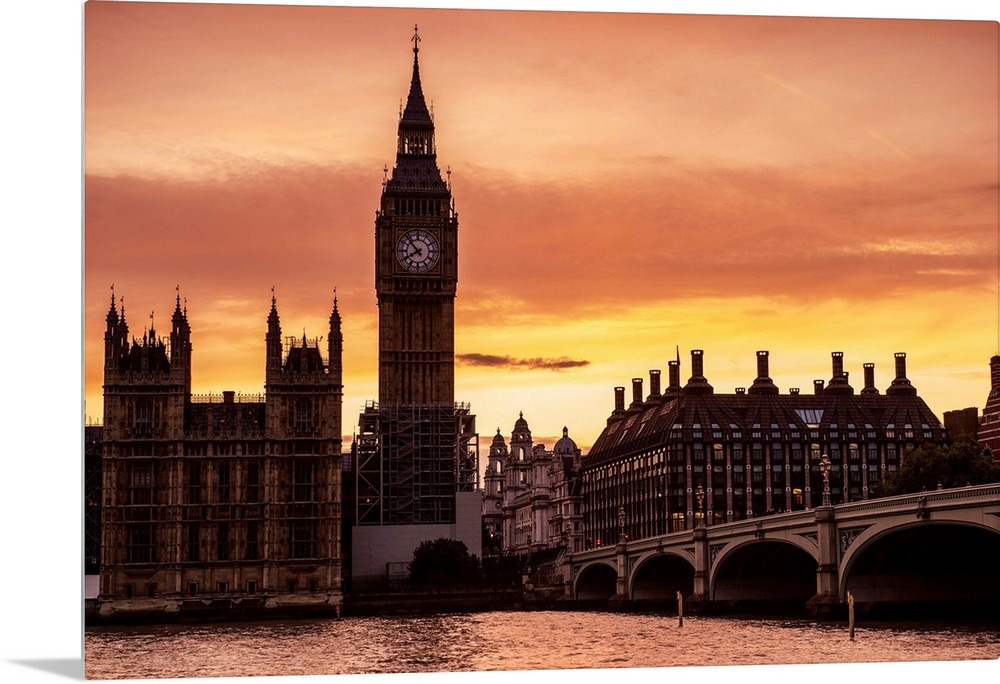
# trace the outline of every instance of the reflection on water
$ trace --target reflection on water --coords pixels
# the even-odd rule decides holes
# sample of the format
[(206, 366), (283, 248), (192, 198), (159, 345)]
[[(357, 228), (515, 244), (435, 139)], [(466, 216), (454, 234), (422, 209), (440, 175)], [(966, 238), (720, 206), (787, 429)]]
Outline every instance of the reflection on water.
[(682, 628), (675, 617), (593, 612), (493, 612), (489, 613), (402, 617), (374, 617), (334, 620), (91, 628), (85, 632), (85, 671), (88, 678), (108, 679), (266, 675), (404, 673), (420, 672), (648, 667), (681, 666), (968, 660), (1000, 658), (1000, 631), (995, 624), (988, 627), (901, 624), (857, 625), (855, 641), (849, 641), (845, 625), (803, 620), (764, 620), (686, 616)]

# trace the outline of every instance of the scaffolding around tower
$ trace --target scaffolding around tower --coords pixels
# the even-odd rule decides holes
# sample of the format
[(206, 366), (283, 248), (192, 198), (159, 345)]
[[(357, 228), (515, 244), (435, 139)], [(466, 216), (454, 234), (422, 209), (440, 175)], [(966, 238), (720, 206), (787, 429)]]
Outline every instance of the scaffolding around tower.
[(475, 419), (468, 404), (438, 405), (381, 405), (369, 401), (359, 419), (359, 430), (354, 443), (356, 494), (355, 519), (358, 525), (397, 525), (452, 524), (456, 522), (456, 493), (475, 492), (479, 487), (479, 455)]

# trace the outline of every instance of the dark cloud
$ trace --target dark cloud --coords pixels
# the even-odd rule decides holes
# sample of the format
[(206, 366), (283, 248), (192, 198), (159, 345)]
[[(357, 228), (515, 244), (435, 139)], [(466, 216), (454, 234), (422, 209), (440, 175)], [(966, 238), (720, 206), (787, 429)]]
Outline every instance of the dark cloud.
[(509, 356), (504, 356), (473, 353), (456, 355), (456, 360), (461, 364), (471, 366), (502, 368), (517, 370), (563, 370), (588, 366), (591, 363), (587, 360), (575, 360), (564, 357), (554, 359), (548, 358), (536, 358), (520, 359)]

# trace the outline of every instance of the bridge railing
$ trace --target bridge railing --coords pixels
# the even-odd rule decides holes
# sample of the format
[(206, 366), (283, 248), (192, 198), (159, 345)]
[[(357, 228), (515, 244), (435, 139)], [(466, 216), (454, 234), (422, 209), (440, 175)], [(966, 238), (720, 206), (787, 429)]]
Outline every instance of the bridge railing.
[(835, 507), (837, 511), (848, 515), (894, 508), (902, 508), (915, 507), (922, 499), (926, 505), (964, 500), (970, 505), (978, 505), (984, 501), (1000, 501), (1000, 482), (982, 485), (974, 485), (937, 490), (932, 490), (855, 502), (840, 504)]

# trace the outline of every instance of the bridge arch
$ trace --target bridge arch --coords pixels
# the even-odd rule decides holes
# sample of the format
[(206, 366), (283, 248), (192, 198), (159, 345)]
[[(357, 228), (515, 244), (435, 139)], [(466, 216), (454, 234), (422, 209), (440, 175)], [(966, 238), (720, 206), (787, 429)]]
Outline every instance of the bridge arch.
[(615, 595), (617, 591), (617, 582), (618, 574), (616, 565), (603, 561), (595, 561), (581, 567), (576, 576), (573, 588), (573, 597), (579, 601), (604, 601)]
[(694, 579), (695, 569), (692, 558), (685, 554), (670, 552), (653, 552), (638, 558), (629, 579), (629, 598), (637, 602), (659, 603), (676, 602), (676, 596), (679, 591), (684, 598), (694, 593)]
[(1000, 565), (1000, 529), (973, 521), (944, 517), (939, 519), (921, 520), (909, 517), (872, 526), (854, 537), (844, 551), (840, 566), (840, 597), (842, 601), (851, 593), (856, 603), (869, 612), (904, 612), (915, 605), (934, 606), (943, 611), (988, 612), (1000, 609), (1000, 583), (996, 582), (997, 569)]
[(765, 537), (765, 538), (733, 543), (719, 551), (710, 567), (709, 582), (709, 599), (730, 609), (751, 608), (758, 611), (804, 610), (805, 603), (816, 594), (818, 560), (816, 547), (803, 540), (795, 538)]

